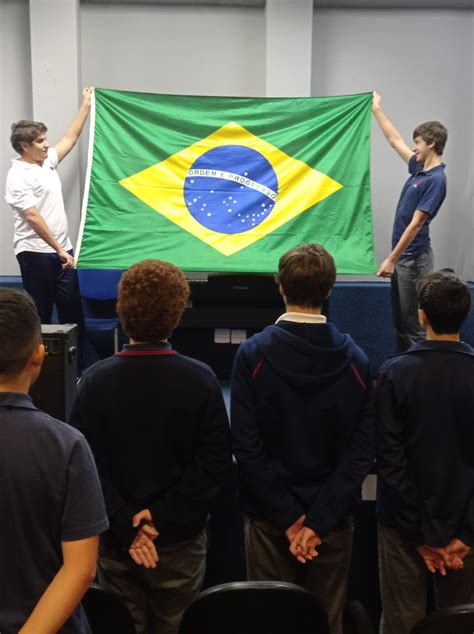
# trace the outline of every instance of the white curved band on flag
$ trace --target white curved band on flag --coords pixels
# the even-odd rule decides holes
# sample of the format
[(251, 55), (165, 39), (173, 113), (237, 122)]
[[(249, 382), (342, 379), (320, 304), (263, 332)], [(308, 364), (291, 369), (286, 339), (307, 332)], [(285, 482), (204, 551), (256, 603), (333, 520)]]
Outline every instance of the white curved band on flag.
[(188, 173), (188, 178), (205, 177), (222, 179), (235, 182), (255, 190), (265, 195), (273, 201), (275, 201), (277, 197), (277, 192), (266, 186), (252, 180), (245, 176), (227, 171), (207, 169), (191, 169)]

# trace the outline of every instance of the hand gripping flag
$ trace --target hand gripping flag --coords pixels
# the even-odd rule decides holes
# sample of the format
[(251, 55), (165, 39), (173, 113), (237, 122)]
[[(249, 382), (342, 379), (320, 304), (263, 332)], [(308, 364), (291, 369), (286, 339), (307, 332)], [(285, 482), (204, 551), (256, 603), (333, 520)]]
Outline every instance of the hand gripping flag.
[(327, 98), (237, 98), (160, 95), (96, 89), (92, 115), (88, 171), (78, 252), (79, 268), (123, 269), (144, 258), (165, 259), (188, 271), (245, 272), (276, 272), (279, 257), (290, 248), (305, 242), (320, 242), (334, 255), (339, 273), (369, 274), (375, 272), (370, 199), (370, 141), (371, 93)]

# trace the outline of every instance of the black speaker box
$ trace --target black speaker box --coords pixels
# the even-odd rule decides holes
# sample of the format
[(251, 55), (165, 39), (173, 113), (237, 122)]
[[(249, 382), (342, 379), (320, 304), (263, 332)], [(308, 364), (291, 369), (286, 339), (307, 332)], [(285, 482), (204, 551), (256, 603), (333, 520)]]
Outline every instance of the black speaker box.
[(71, 410), (76, 391), (77, 379), (77, 327), (73, 324), (56, 325), (58, 324), (46, 325), (42, 324), (42, 336), (46, 351), (46, 357), (39, 377), (30, 390), (30, 395), (37, 407), (59, 420), (66, 421)]

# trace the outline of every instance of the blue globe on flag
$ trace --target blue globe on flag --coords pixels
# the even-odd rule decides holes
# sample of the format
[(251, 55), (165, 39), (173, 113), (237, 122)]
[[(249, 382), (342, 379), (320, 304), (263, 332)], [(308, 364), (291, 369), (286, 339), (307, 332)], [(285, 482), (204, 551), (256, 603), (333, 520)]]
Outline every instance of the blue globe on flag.
[(194, 162), (189, 170), (184, 183), (184, 196), (187, 209), (197, 222), (209, 229), (222, 234), (234, 234), (246, 232), (257, 226), (270, 215), (275, 205), (278, 193), (278, 180), (275, 172), (269, 161), (259, 152), (249, 147), (237, 145), (227, 145), (216, 147), (204, 153)]

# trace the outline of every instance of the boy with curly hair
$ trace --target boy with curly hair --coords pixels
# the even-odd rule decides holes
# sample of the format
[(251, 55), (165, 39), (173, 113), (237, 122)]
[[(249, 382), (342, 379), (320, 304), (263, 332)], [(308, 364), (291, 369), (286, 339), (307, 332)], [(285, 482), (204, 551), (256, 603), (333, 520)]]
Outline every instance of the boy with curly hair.
[(212, 370), (205, 364), (177, 353), (167, 341), (188, 304), (189, 288), (183, 272), (169, 262), (147, 259), (133, 266), (121, 277), (117, 309), (123, 328), (131, 340), (119, 353), (96, 364), (86, 372), (81, 381), (72, 414), (72, 423), (82, 431), (91, 444), (103, 487), (111, 527), (102, 539), (99, 569), (101, 581), (123, 597), (131, 612), (138, 634), (158, 631), (162, 634), (176, 634), (184, 610), (199, 591), (204, 575), (207, 540), (206, 527), (210, 505), (229, 475), (231, 460), (228, 420), (220, 386)]

